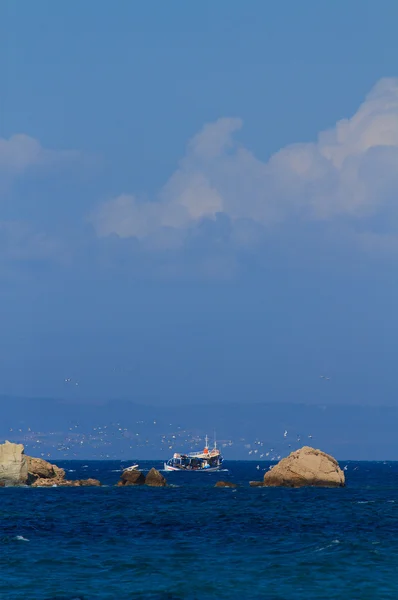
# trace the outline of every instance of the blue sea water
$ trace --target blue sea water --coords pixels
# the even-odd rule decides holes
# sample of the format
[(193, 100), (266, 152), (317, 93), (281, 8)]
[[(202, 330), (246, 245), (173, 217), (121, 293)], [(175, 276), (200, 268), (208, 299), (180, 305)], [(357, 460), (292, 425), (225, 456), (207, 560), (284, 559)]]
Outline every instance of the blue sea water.
[[(115, 487), (123, 464), (117, 461), (58, 462), (67, 470), (68, 478), (98, 477), (107, 487), (98, 488), (4, 488), (0, 490), (0, 600), (106, 600), (253, 599), (286, 600), (336, 599), (353, 600), (396, 599), (398, 595), (398, 463), (348, 462), (346, 471), (347, 487), (343, 489), (281, 489), (249, 488), (248, 481), (261, 478), (270, 463), (262, 463), (259, 471), (253, 462), (226, 462), (229, 472), (214, 473), (167, 473), (169, 488)], [(213, 488), (218, 479), (226, 479), (241, 484), (237, 489)], [(140, 467), (162, 466), (153, 461)]]

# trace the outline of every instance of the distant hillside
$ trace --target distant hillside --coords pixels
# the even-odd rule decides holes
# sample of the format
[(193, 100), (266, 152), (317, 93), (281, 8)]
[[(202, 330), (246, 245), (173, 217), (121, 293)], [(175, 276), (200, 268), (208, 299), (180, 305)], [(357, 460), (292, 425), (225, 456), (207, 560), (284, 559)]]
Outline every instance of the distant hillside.
[(175, 451), (201, 448), (206, 432), (212, 440), (214, 430), (219, 444), (223, 446), (225, 457), (232, 459), (276, 459), (305, 444), (317, 446), (341, 459), (373, 460), (398, 459), (398, 444), (396, 436), (396, 425), (398, 421), (398, 408), (394, 407), (286, 404), (215, 404), (180, 407), (152, 407), (116, 400), (101, 404), (75, 404), (52, 399), (2, 397), (0, 401), (1, 409), (0, 438), (23, 442), (32, 454), (66, 458), (165, 458)]

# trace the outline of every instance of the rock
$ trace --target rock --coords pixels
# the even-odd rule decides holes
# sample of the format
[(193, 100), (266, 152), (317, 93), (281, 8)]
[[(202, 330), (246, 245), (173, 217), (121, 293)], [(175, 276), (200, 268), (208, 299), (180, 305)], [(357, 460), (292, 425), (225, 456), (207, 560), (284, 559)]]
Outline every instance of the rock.
[(274, 486), (297, 487), (307, 486), (330, 487), (345, 487), (345, 478), (344, 473), (340, 468), (337, 461), (331, 456), (319, 450), (305, 446), (283, 459), (269, 471), (264, 476), (263, 486)]
[(57, 479), (64, 479), (65, 475), (65, 470), (55, 465), (52, 465), (53, 467), (54, 472)]
[(53, 478), (37, 478), (31, 485), (31, 487), (73, 487), (100, 486), (102, 485), (99, 480), (94, 479), (90, 478), (86, 480), (69, 480)]
[[(20, 483), (26, 483), (34, 487), (71, 487), (94, 486), (100, 486), (101, 484), (98, 480), (90, 478), (86, 480), (65, 480), (65, 470), (40, 458), (31, 457), (23, 455), (23, 446), (6, 442), (6, 444), (0, 446), (0, 487), (1, 485), (1, 470), (5, 463), (3, 457), (7, 452), (10, 453), (9, 447), (14, 448), (13, 452), (18, 454), (24, 464), (24, 474), (26, 470), (26, 477), (21, 480)], [(6, 485), (9, 484), (7, 479)], [(6, 446), (6, 450), (2, 449)]]
[(80, 486), (89, 486), (93, 487), (93, 486), (97, 487), (102, 485), (100, 481), (96, 479), (92, 478), (89, 478), (85, 480), (78, 480), (79, 487)]
[(141, 485), (145, 484), (145, 477), (141, 471), (135, 470), (126, 470), (122, 473), (119, 483), (118, 481), (118, 486), (135, 485)]
[(218, 481), (215, 485), (215, 487), (220, 488), (236, 488), (237, 486), (237, 484), (231, 482), (225, 481)]
[(62, 469), (42, 459), (27, 456), (28, 467), (28, 471), (30, 475), (38, 478), (51, 478), (64, 479), (65, 473), (64, 469)]
[(28, 477), (28, 469), (27, 458), (24, 454), (24, 446), (21, 444), (16, 444), (6, 441), (5, 443), (0, 445), (0, 483), (7, 485), (23, 485), (27, 483)]
[(264, 482), (262, 481), (250, 481), (249, 484), (252, 487), (264, 487)]
[(145, 484), (149, 486), (163, 487), (167, 485), (166, 479), (165, 478), (159, 471), (154, 468), (152, 468), (147, 475), (145, 479)]
[(32, 481), (30, 481), (30, 486), (33, 487), (56, 487), (60, 486), (65, 485), (66, 481), (66, 480), (62, 479), (52, 478), (36, 478)]
[(42, 459), (27, 456), (28, 470), (28, 484), (33, 485), (39, 480), (50, 480), (49, 485), (60, 485), (65, 479), (65, 471), (62, 469)]

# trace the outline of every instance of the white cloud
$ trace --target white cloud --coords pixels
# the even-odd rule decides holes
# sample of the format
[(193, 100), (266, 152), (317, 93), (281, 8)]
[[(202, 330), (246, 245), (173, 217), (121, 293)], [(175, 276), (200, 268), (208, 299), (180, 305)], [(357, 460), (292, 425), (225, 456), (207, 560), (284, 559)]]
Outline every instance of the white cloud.
[(73, 159), (79, 154), (74, 151), (57, 151), (43, 148), (37, 140), (29, 136), (22, 134), (17, 134), (12, 136), (8, 139), (0, 138), (0, 170), (7, 173), (11, 177), (22, 173), (31, 167), (52, 166), (63, 161)]
[(272, 156), (268, 162), (259, 161), (251, 152), (236, 141), (234, 135), (242, 124), (240, 120), (224, 118), (208, 125), (188, 143), (187, 153), (174, 173), (154, 201), (144, 203), (132, 195), (123, 195), (102, 204), (90, 217), (98, 236), (102, 237), (114, 234), (124, 238), (133, 237), (143, 240), (168, 228), (186, 232), (205, 219), (215, 219), (218, 214), (224, 214), (233, 222), (238, 223), (243, 220), (267, 226), (288, 220), (327, 221), (343, 218), (359, 222), (385, 211), (396, 211), (398, 188), (398, 79), (381, 79), (351, 118), (339, 121), (333, 129), (320, 133), (316, 142), (289, 145)]

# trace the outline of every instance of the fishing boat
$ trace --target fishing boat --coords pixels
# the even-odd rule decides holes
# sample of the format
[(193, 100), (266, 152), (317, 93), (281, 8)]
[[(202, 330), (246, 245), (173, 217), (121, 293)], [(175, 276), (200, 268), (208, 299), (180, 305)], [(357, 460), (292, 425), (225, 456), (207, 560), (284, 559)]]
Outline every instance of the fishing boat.
[(202, 452), (193, 452), (185, 454), (175, 453), (171, 459), (164, 463), (164, 471), (196, 471), (211, 472), (218, 471), (222, 465), (223, 459), (215, 441), (212, 449), (210, 450), (208, 446), (208, 437), (206, 436), (205, 446)]

